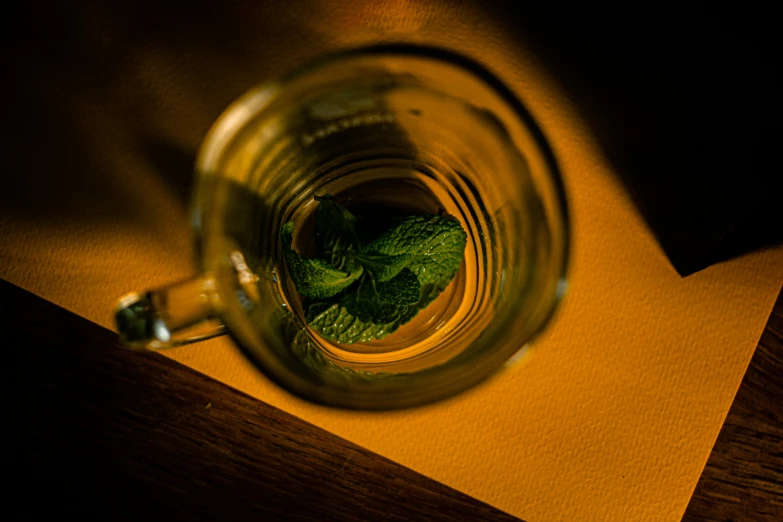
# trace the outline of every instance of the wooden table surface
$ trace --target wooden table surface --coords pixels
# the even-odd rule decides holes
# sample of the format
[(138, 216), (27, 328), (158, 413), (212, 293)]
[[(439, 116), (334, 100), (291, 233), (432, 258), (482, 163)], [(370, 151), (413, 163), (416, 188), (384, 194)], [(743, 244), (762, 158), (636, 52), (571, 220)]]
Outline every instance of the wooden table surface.
[(780, 293), (743, 380), (684, 516), (685, 521), (738, 521), (783, 522), (783, 292)]
[[(115, 520), (408, 520), (519, 520), (492, 507), (235, 390), (156, 353), (136, 353), (119, 349), (117, 335), (0, 279), (0, 325), (11, 364), (4, 366), (6, 389), (5, 404), (11, 411), (10, 469), (5, 467), (11, 502), (6, 502), (2, 520), (38, 520), (73, 515), (86, 519)], [(783, 521), (783, 319), (783, 299), (779, 297), (747, 373), (683, 519), (691, 521)]]

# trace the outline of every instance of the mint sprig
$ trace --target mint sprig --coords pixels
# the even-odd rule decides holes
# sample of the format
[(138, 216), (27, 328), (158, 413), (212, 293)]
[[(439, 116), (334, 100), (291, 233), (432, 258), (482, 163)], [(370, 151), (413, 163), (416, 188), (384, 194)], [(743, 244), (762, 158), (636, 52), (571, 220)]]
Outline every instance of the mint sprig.
[(372, 272), (376, 279), (380, 282), (388, 281), (398, 275), (404, 269), (410, 265), (413, 256), (408, 254), (392, 255), (368, 253), (361, 253), (353, 257), (353, 259)]
[(294, 227), (293, 222), (288, 222), (282, 226), (283, 251), (290, 274), (299, 292), (305, 297), (313, 299), (323, 299), (336, 295), (349, 286), (361, 276), (364, 268), (360, 265), (356, 265), (349, 273), (337, 269), (322, 259), (306, 259), (299, 255), (292, 247), (292, 238)]
[(355, 291), (346, 294), (340, 302), (350, 314), (365, 323), (380, 324), (391, 323), (401, 318), (408, 310), (409, 306), (418, 302), (420, 295), (420, 284), (415, 274), (409, 269), (404, 269), (396, 276), (385, 282), (376, 281), (372, 273), (366, 273), (361, 279)]
[(467, 236), (456, 219), (439, 215), (412, 216), (403, 219), (366, 245), (361, 245), (356, 234), (357, 217), (326, 195), (318, 198), (319, 206), (316, 212), (316, 252), (322, 259), (304, 259), (290, 247), (294, 226), (291, 221), (283, 226), (283, 247), (289, 273), (297, 289), (305, 298), (305, 314), (308, 325), (329, 340), (347, 344), (382, 339), (410, 320), (437, 297), (455, 276), (463, 259)]
[(329, 194), (315, 198), (319, 203), (316, 213), (316, 251), (318, 256), (326, 261), (335, 268), (345, 271), (353, 269), (353, 255), (360, 251), (360, 246), (356, 231), (357, 218), (342, 206), (334, 202)]

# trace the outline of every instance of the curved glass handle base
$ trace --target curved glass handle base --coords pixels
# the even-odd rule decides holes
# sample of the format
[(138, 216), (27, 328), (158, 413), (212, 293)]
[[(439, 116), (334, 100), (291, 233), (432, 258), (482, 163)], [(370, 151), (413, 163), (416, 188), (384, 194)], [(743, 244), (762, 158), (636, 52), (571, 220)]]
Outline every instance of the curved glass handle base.
[(198, 278), (148, 291), (142, 294), (134, 292), (121, 297), (118, 301), (115, 313), (115, 325), (125, 347), (136, 350), (157, 350), (200, 341), (225, 334), (226, 328), (217, 317), (218, 296), (214, 279), (207, 275)]

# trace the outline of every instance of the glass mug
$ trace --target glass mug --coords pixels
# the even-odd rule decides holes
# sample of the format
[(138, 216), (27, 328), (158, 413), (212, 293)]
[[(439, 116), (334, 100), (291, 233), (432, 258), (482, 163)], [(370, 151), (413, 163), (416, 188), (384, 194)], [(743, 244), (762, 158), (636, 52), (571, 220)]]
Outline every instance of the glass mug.
[[(568, 253), (568, 219), (563, 183), (551, 150), (529, 113), (508, 88), (479, 64), (449, 51), (410, 45), (385, 45), (343, 51), (317, 60), (243, 95), (218, 118), (201, 146), (195, 168), (197, 177), (191, 215), (201, 273), (197, 279), (119, 299), (115, 322), (126, 347), (155, 350), (229, 333), (239, 348), (269, 379), (296, 395), (321, 404), (354, 409), (393, 409), (425, 404), (457, 394), (487, 379), (527, 350), (532, 339), (546, 326), (563, 294)], [(464, 259), (456, 277), (434, 303), (420, 311), (413, 320), (382, 340), (346, 345), (329, 342), (307, 327), (298, 293), (288, 277), (282, 251), (280, 227), (289, 220), (296, 224), (294, 247), (303, 254), (312, 235), (316, 196), (328, 194), (365, 220), (382, 219), (387, 209), (405, 210), (408, 214), (446, 212), (458, 220), (468, 235)]]

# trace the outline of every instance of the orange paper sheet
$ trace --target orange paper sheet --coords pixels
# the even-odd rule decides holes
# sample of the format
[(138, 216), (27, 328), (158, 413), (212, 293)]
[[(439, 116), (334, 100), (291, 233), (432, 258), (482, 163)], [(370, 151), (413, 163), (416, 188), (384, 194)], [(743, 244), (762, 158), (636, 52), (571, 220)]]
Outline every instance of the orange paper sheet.
[[(337, 411), (307, 404), (285, 393), (261, 377), (225, 338), (171, 350), (167, 355), (232, 386), (530, 522), (561, 520), (680, 520), (783, 281), (783, 248), (756, 253), (709, 268), (684, 280), (674, 272), (566, 98), (540, 72), (520, 49), (512, 50), (490, 20), (458, 10), (403, 2), (391, 17), (369, 4), (343, 13), (314, 1), (310, 7), (331, 23), (319, 23), (303, 38), (314, 45), (354, 43), (380, 39), (403, 39), (446, 45), (482, 60), (505, 79), (526, 102), (548, 136), (563, 169), (573, 214), (574, 238), (570, 293), (551, 328), (537, 342), (532, 355), (485, 385), (448, 402), (416, 410), (381, 414)], [(230, 96), (209, 97), (195, 87), (213, 74), (229, 77), (233, 61), (207, 72), (173, 44), (148, 47), (110, 86), (90, 91), (81, 86), (61, 88), (68, 99), (57, 118), (74, 118), (88, 163), (82, 172), (92, 187), (92, 194), (77, 189), (78, 184), (43, 177), (18, 180), (2, 198), (5, 208), (0, 221), (0, 276), (102, 325), (110, 327), (114, 299), (123, 293), (182, 279), (194, 275), (183, 196), (166, 172), (174, 166), (152, 162), (139, 147), (138, 133), (151, 133), (192, 151)], [(262, 13), (284, 28), (296, 17)], [(244, 14), (246, 26), (266, 23), (260, 14)], [(281, 43), (268, 48), (282, 68)], [(232, 97), (247, 87), (234, 75)], [(127, 123), (139, 114), (146, 125), (130, 129)], [(314, 53), (312, 48), (290, 55), (297, 59)], [(214, 53), (214, 47), (205, 46), (200, 52)], [(341, 26), (357, 29), (339, 34)]]

